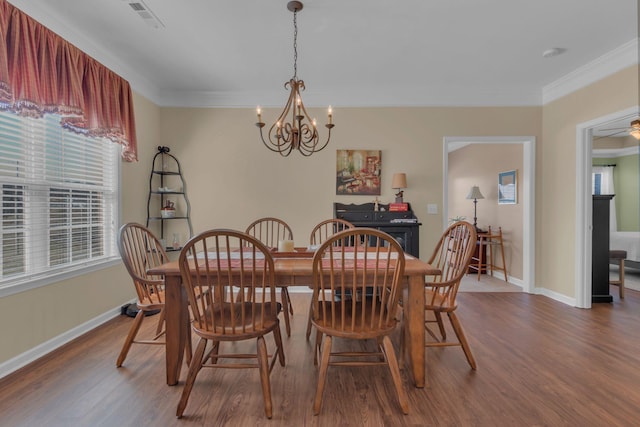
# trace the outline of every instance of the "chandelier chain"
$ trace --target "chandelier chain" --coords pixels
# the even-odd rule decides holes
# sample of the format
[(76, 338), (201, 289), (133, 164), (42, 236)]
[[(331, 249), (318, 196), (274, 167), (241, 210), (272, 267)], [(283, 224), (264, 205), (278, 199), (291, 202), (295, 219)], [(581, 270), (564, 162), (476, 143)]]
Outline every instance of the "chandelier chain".
[(294, 79), (297, 80), (297, 36), (298, 32), (297, 23), (297, 8), (294, 12), (294, 17), (293, 21), (294, 25), (294, 40), (293, 44), (294, 52)]

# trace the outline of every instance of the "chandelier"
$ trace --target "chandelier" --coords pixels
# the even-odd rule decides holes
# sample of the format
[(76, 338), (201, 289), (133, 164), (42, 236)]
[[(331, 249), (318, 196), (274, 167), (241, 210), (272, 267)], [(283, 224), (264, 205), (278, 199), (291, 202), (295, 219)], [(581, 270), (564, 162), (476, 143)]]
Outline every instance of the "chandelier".
[(290, 94), (284, 109), (274, 124), (270, 126), (266, 141), (263, 132), (265, 124), (262, 120), (260, 107), (256, 108), (258, 121), (256, 125), (260, 130), (260, 136), (262, 141), (267, 148), (286, 157), (295, 149), (300, 151), (301, 155), (308, 156), (325, 148), (330, 140), (331, 130), (334, 126), (332, 122), (332, 108), (328, 107), (328, 121), (325, 125), (328, 130), (327, 140), (320, 144), (320, 140), (315, 119), (311, 119), (305, 108), (300, 94), (305, 88), (304, 81), (297, 78), (297, 12), (303, 9), (303, 4), (298, 1), (290, 1), (287, 5), (287, 9), (293, 13), (294, 35), (294, 76), (283, 85), (290, 88)]

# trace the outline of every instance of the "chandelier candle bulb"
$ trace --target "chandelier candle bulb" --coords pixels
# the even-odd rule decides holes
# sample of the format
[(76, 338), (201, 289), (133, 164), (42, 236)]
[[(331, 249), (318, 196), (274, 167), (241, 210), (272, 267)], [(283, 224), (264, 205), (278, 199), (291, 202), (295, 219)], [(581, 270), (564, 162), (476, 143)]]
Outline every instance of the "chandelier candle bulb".
[(329, 106), (328, 111), (328, 124), (332, 124), (332, 108), (333, 107)]
[(262, 123), (261, 113), (261, 109), (258, 105), (257, 110), (257, 114), (259, 124), (261, 121)]

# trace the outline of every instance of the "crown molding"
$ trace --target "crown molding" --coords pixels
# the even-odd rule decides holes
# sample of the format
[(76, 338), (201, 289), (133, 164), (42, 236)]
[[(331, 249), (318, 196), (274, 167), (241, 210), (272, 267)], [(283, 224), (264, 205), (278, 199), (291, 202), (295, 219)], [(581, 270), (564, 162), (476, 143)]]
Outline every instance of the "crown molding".
[(592, 158), (614, 158), (640, 154), (640, 149), (639, 145), (634, 147), (630, 147), (613, 149), (592, 149)]
[(543, 87), (542, 92), (542, 105), (547, 104), (581, 88), (585, 87), (614, 73), (628, 67), (639, 63), (639, 42), (640, 38), (635, 38), (564, 76), (552, 83)]
[[(379, 87), (374, 91), (367, 88), (351, 88), (337, 92), (316, 91), (306, 90), (303, 95), (305, 106), (313, 108), (339, 107), (465, 107), (536, 106), (541, 105), (540, 91), (533, 87), (522, 88), (463, 88), (450, 86), (437, 88), (429, 87), (419, 88), (412, 86), (395, 88)], [(255, 108), (257, 104), (264, 108), (281, 108), (288, 96), (288, 91), (274, 88), (274, 90), (248, 92), (244, 91), (223, 92), (187, 91), (161, 91), (159, 97), (154, 102), (163, 107), (224, 108)]]
[[(325, 106), (330, 104), (336, 107), (374, 107), (451, 106), (462, 107), (485, 106), (521, 106), (544, 105), (589, 85), (627, 67), (639, 64), (639, 38), (634, 38), (628, 42), (567, 74), (559, 79), (543, 87), (540, 92), (532, 88), (523, 88), (491, 90), (484, 88), (459, 88), (451, 86), (436, 88), (418, 88), (414, 87), (389, 90), (382, 88), (376, 91), (354, 88), (341, 92), (338, 99), (325, 93), (307, 93), (304, 98), (308, 106)], [(160, 106), (183, 107), (217, 107), (224, 108), (235, 107), (239, 108), (254, 107), (258, 104), (265, 107), (281, 105), (287, 94), (282, 91), (266, 91), (262, 93), (222, 92), (161, 92), (152, 99)], [(249, 105), (248, 99), (256, 99), (255, 105)]]

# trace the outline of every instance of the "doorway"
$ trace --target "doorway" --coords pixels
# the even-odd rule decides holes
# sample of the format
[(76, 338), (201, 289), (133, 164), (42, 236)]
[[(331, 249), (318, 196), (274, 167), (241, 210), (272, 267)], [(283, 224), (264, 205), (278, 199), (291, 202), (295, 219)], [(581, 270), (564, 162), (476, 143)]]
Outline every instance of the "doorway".
[(576, 249), (575, 268), (576, 273), (575, 284), (575, 296), (576, 306), (582, 308), (591, 308), (592, 283), (591, 279), (592, 261), (592, 189), (591, 185), (593, 137), (594, 129), (609, 127), (613, 124), (622, 120), (630, 121), (640, 116), (640, 106), (630, 108), (576, 125), (576, 213), (576, 240), (575, 245)]
[[(535, 223), (534, 219), (535, 213), (534, 187), (535, 179), (535, 136), (519, 136), (517, 137), (444, 137), (443, 145), (443, 230), (448, 226), (449, 216), (449, 153), (459, 147), (472, 144), (520, 144), (522, 148), (522, 171), (519, 179), (522, 179), (522, 194), (518, 201), (523, 204), (522, 213), (522, 280), (519, 284), (524, 292), (534, 293), (534, 259), (535, 253), (534, 249)], [(496, 176), (496, 188), (498, 178)]]

